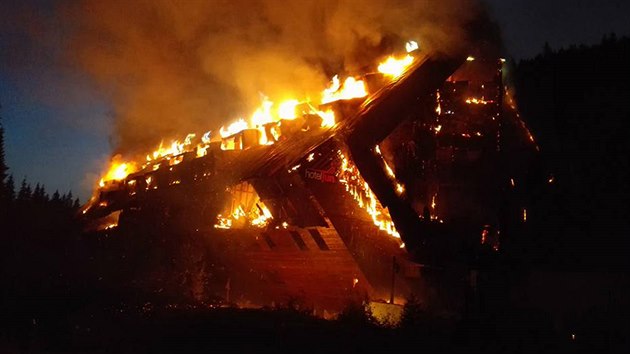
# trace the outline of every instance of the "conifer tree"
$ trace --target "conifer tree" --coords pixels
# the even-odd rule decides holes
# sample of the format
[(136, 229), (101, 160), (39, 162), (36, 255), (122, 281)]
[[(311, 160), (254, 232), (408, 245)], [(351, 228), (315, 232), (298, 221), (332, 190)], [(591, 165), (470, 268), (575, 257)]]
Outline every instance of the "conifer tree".
[(32, 195), (32, 190), (30, 184), (27, 183), (26, 179), (25, 177), (22, 181), (20, 189), (18, 193), (18, 197), (17, 198), (18, 200), (23, 202), (28, 201), (31, 199)]
[(73, 209), (78, 210), (81, 206), (79, 198), (77, 197), (74, 202), (73, 206), (72, 207)]
[(36, 183), (36, 185), (32, 195), (32, 200), (37, 203), (41, 203), (43, 200), (43, 192), (41, 187), (39, 183)]
[(55, 190), (55, 191), (52, 196), (51, 201), (52, 202), (56, 205), (61, 203), (61, 197), (58, 190)]
[(14, 201), (15, 199), (15, 185), (13, 175), (9, 175), (5, 184), (6, 194), (6, 199), (9, 203)]
[[(0, 203), (5, 203), (8, 197), (9, 192), (5, 183), (7, 176), (8, 166), (6, 165), (4, 147), (4, 129), (2, 123), (2, 118), (0, 114)], [(1, 114), (1, 106), (0, 104), (0, 112)]]

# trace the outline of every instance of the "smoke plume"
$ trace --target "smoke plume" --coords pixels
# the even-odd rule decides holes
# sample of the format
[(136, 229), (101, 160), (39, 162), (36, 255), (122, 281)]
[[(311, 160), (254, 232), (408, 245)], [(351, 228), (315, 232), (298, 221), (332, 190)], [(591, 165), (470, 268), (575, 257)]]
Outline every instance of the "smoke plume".
[(302, 0), (298, 1), (226, 0), (199, 1), (151, 0), (85, 0), (66, 4), (59, 10), (64, 22), (70, 24), (71, 39), (67, 45), (68, 59), (88, 74), (113, 103), (115, 111), (115, 150), (125, 153), (140, 152), (159, 143), (162, 138), (180, 137), (189, 132), (204, 132), (240, 116), (248, 118), (263, 93), (274, 101), (292, 97), (311, 97), (317, 100), (320, 91), (335, 73), (355, 74), (372, 68), (380, 57), (402, 47), (405, 41), (413, 39), (419, 42), (422, 50), (434, 52), (447, 52), (460, 49), (469, 39), (467, 28), (482, 11), (477, 1), (469, 0), (368, 0)]

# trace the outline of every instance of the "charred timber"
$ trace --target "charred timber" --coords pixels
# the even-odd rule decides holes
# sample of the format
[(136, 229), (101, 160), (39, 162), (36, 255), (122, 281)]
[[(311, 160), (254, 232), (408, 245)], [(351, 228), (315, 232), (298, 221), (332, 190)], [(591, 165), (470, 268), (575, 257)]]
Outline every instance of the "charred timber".
[(347, 142), (354, 162), (361, 174), (383, 206), (387, 207), (394, 223), (408, 249), (412, 251), (422, 246), (424, 235), (418, 235), (419, 231), (426, 228), (422, 227), (422, 221), (407, 201), (396, 193), (395, 182), (387, 174), (384, 160), (375, 151), (375, 146), (383, 140), (406, 119), (409, 112), (415, 106), (411, 103), (429, 99), (430, 95), (464, 62), (464, 58), (429, 58), (419, 63), (396, 82), (384, 87), (370, 99), (364, 103), (357, 114), (348, 122), (347, 131)]

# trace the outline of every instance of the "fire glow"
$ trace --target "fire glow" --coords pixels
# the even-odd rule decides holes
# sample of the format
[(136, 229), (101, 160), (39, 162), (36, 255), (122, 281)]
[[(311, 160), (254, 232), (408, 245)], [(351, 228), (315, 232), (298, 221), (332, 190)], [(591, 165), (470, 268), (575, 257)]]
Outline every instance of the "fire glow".
[(486, 100), (482, 97), (483, 98), (478, 98), (472, 97), (467, 99), (466, 98), (466, 103), (469, 104), (481, 105), (485, 105), (493, 103), (495, 101), (490, 100)]
[(384, 163), (386, 173), (394, 183), (396, 192), (400, 195), (404, 194), (405, 190), (404, 186), (398, 181), (394, 172), (385, 159), (382, 155), (379, 144), (378, 146), (377, 144), (374, 149), (374, 150)]
[[(174, 140), (169, 144), (160, 143), (156, 150), (146, 155), (146, 160), (142, 163), (119, 161), (113, 158), (107, 171), (99, 182), (99, 187), (104, 187), (107, 181), (123, 181), (128, 175), (153, 165), (154, 170), (159, 168), (158, 161), (167, 160), (170, 166), (176, 165), (182, 161), (181, 155), (194, 150), (196, 157), (206, 156), (208, 147), (212, 141), (221, 141), (221, 149), (230, 150), (244, 148), (242, 142), (237, 142), (235, 138), (239, 133), (249, 129), (255, 129), (259, 131), (259, 145), (272, 145), (280, 136), (280, 130), (278, 126), (282, 120), (293, 120), (304, 114), (312, 114), (317, 115), (322, 119), (321, 128), (330, 128), (335, 126), (336, 119), (333, 111), (329, 109), (319, 110), (308, 99), (300, 100), (293, 98), (289, 98), (276, 103), (261, 93), (261, 103), (248, 120), (239, 118), (221, 127), (218, 134), (212, 136), (210, 130), (203, 134), (200, 139), (196, 139), (196, 134), (188, 134), (183, 141)], [(369, 93), (365, 81), (349, 75), (342, 81), (338, 75), (333, 75), (329, 85), (321, 91), (320, 104), (326, 104), (340, 100), (361, 99), (367, 97)], [(409, 53), (418, 50), (418, 43), (414, 41), (408, 41), (405, 46), (408, 53), (402, 57), (390, 56), (378, 65), (378, 71), (389, 79), (394, 80), (404, 73), (414, 61), (414, 57)], [(399, 184), (396, 189), (401, 193), (405, 189)], [(308, 108), (300, 111), (301, 106)], [(196, 144), (192, 142), (196, 140), (201, 140)], [(269, 137), (268, 130), (273, 137)]]
[(353, 197), (359, 207), (367, 212), (371, 217), (373, 222), (379, 229), (400, 240), (400, 234), (396, 229), (387, 209), (382, 207), (378, 202), (375, 195), (371, 190), (367, 182), (364, 181), (358, 170), (339, 149), (338, 154), (341, 164), (339, 180), (345, 187), (345, 190)]
[[(175, 140), (166, 145), (161, 142), (156, 150), (146, 155), (146, 160), (143, 165), (132, 162), (113, 160), (108, 171), (100, 182), (102, 188), (107, 181), (123, 181), (130, 174), (146, 168), (159, 169), (165, 161), (170, 166), (176, 165), (183, 161), (183, 154), (193, 151), (196, 158), (205, 156), (212, 142), (220, 143), (221, 150), (246, 149), (240, 134), (247, 130), (257, 131), (259, 145), (272, 145), (281, 137), (280, 133), (282, 121), (293, 120), (306, 114), (320, 116), (322, 128), (330, 128), (336, 125), (335, 113), (330, 109), (323, 108), (319, 109), (308, 100), (289, 98), (277, 103), (261, 93), (261, 103), (248, 120), (239, 118), (221, 127), (216, 135), (209, 131), (201, 135), (200, 139), (194, 134), (188, 134), (183, 141)], [(360, 175), (356, 167), (339, 151), (339, 157), (342, 163), (339, 180), (358, 205), (369, 214), (376, 227), (399, 240), (400, 234), (396, 229), (387, 209), (381, 206), (369, 186)], [(249, 211), (244, 211), (242, 206), (218, 215), (213, 228), (229, 229), (246, 225), (253, 227), (265, 227), (273, 217), (271, 213), (261, 201)], [(336, 74), (328, 86), (321, 91), (320, 103), (322, 105), (341, 100), (364, 99), (369, 95), (365, 81), (349, 75), (343, 80)], [(386, 78), (394, 80), (404, 73), (414, 61), (414, 57), (409, 53), (402, 57), (391, 56), (378, 65), (378, 71)], [(384, 169), (394, 185), (398, 195), (405, 194), (405, 187), (397, 180), (393, 170), (381, 155), (380, 148), (376, 145), (375, 150), (384, 163)], [(407, 52), (418, 50), (418, 45), (413, 41), (407, 43)], [(146, 180), (146, 190), (158, 188), (150, 180)]]
[(378, 71), (383, 74), (388, 76), (394, 79), (402, 75), (413, 62), (415, 58), (408, 54), (402, 58), (398, 59), (394, 57), (388, 57), (386, 61), (382, 63), (378, 66)]
[(367, 91), (364, 83), (362, 80), (358, 80), (352, 77), (347, 77), (342, 86), (338, 77), (336, 74), (332, 80), (330, 86), (322, 91), (322, 103), (324, 104), (340, 100), (345, 100), (357, 98), (361, 98), (367, 96)]

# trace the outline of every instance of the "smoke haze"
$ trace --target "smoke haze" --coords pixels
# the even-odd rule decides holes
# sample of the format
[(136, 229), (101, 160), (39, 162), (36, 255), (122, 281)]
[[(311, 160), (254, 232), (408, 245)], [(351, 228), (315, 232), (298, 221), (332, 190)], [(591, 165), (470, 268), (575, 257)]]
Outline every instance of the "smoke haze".
[(274, 100), (308, 97), (316, 99), (334, 73), (352, 73), (371, 68), (379, 57), (401, 47), (409, 39), (419, 40), (422, 50), (449, 51), (467, 39), (463, 28), (478, 12), (478, 3), (466, 0), (428, 1), (353, 0), (341, 1), (316, 0), (294, 1), (229, 0), (198, 1), (140, 0), (135, 1), (115, 0), (107, 1), (87, 0), (65, 5), (60, 10), (63, 21), (70, 24), (72, 34), (67, 49), (68, 59), (87, 73), (110, 98), (115, 108), (114, 144), (117, 152), (141, 151), (158, 143), (163, 138), (172, 138), (191, 132), (202, 132), (241, 116), (247, 118), (259, 103), (261, 93)]
[[(320, 0), (284, 1), (278, 0), (133, 0), (88, 0), (53, 2), (42, 0), (23, 6), (10, 17), (0, 16), (4, 21), (3, 29), (15, 34), (2, 63), (20, 70), (27, 65), (78, 79), (66, 80), (66, 84), (87, 80), (111, 105), (112, 129), (103, 129), (103, 134), (111, 134), (112, 152), (127, 155), (145, 152), (165, 140), (182, 137), (189, 132), (202, 133), (240, 117), (248, 119), (264, 94), (275, 102), (290, 98), (319, 100), (321, 91), (335, 74), (350, 75), (373, 71), (384, 56), (404, 49), (404, 43), (412, 39), (418, 41), (422, 51), (445, 52), (457, 50), (470, 39), (468, 26), (484, 12), (476, 0), (343, 0)], [(82, 96), (81, 91), (89, 88), (83, 84), (73, 88), (61, 88), (66, 92), (76, 92), (71, 96), (50, 89), (42, 95), (62, 98), (61, 105), (77, 105), (67, 100)], [(24, 58), (41, 62), (37, 65), (25, 64)], [(39, 59), (38, 52), (44, 52), (50, 59)], [(103, 126), (92, 122), (78, 125)]]

